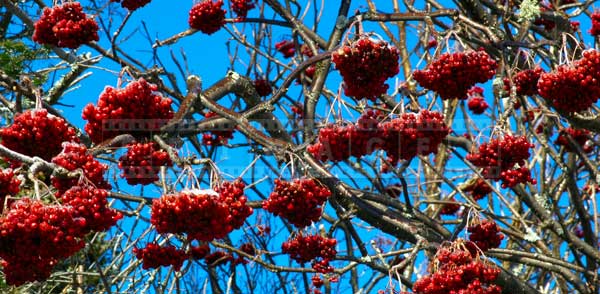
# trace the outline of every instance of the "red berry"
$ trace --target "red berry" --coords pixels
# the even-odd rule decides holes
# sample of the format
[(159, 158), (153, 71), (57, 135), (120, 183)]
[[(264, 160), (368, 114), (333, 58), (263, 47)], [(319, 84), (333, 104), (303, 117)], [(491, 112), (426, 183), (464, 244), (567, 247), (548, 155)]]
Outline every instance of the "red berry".
[(19, 187), (22, 181), (15, 177), (12, 169), (7, 169), (3, 170), (0, 170), (0, 216), (3, 212), (5, 205), (5, 201), (8, 208), (13, 201), (5, 199), (8, 196), (16, 196), (19, 191)]
[(295, 55), (295, 44), (293, 40), (283, 40), (275, 44), (275, 48), (278, 52), (282, 53), (285, 58), (289, 58)]
[(469, 240), (475, 244), (477, 248), (472, 248), (476, 250), (469, 250), (475, 255), (478, 251), (475, 249), (478, 249), (484, 252), (491, 248), (498, 248), (501, 242), (504, 237), (500, 232), (499, 228), (495, 222), (490, 220), (484, 220), (480, 223), (467, 227), (467, 231), (469, 232)]
[(597, 12), (592, 13), (591, 16), (592, 25), (589, 31), (588, 31), (590, 35), (595, 36), (596, 36), (600, 35), (600, 12)]
[(237, 15), (237, 19), (238, 21), (242, 21), (246, 19), (248, 11), (254, 8), (256, 4), (255, 5), (255, 0), (230, 0), (230, 3), (232, 11)]
[(582, 129), (574, 129), (569, 127), (561, 130), (557, 138), (554, 143), (559, 146), (563, 146), (566, 152), (572, 152), (576, 151), (571, 147), (571, 144), (568, 138), (569, 137), (578, 145), (583, 149), (587, 140), (588, 142), (589, 131)]
[[(545, 72), (541, 67), (537, 67), (534, 69), (528, 69), (517, 72), (513, 77), (513, 82), (516, 89), (516, 94), (521, 95), (532, 96), (538, 94), (537, 86), (540, 75)], [(507, 93), (511, 93), (511, 82), (508, 78), (504, 78), (503, 82), (504, 84), (504, 89)]]

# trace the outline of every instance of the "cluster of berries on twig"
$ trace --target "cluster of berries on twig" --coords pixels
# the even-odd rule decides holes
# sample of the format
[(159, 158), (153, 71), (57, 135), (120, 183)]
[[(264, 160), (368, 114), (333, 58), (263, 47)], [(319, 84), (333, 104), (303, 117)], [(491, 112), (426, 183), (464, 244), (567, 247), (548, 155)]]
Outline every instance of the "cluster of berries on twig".
[(122, 171), (121, 176), (127, 180), (128, 184), (133, 185), (139, 184), (146, 185), (159, 180), (158, 175), (161, 166), (172, 166), (172, 162), (167, 152), (163, 150), (161, 150), (158, 144), (154, 142), (148, 142), (146, 143), (133, 143), (128, 145), (126, 154), (120, 157), (118, 165)]
[(248, 11), (254, 8), (256, 4), (254, 0), (230, 0), (231, 9), (237, 16), (236, 20), (238, 21), (242, 21), (246, 19)]
[(122, 3), (121, 4), (121, 6), (129, 10), (130, 11), (134, 11), (146, 5), (152, 1), (150, 0), (110, 0), (110, 2)]
[(212, 193), (192, 190), (184, 191), (170, 195), (164, 195), (153, 201), (151, 217), (151, 222), (159, 233), (187, 234), (189, 240), (209, 241), (222, 238), (242, 225), (246, 218), (252, 214), (252, 208), (246, 205), (247, 199), (243, 192), (244, 184), (239, 180), (232, 183), (225, 182)]
[(214, 2), (211, 0), (204, 0), (204, 1), (196, 3), (189, 12), (189, 16), (188, 23), (190, 27), (209, 35), (214, 33), (225, 25), (225, 18), (226, 10), (222, 9), (224, 2), (221, 0)]
[(468, 90), (468, 95), (469, 99), (467, 103), (468, 109), (475, 114), (483, 114), (485, 111), (489, 106), (483, 97), (483, 88), (477, 86), (473, 86), (472, 88)]
[(164, 97), (157, 92), (158, 88), (156, 85), (148, 83), (145, 79), (142, 78), (130, 83), (124, 88), (118, 89), (108, 86), (104, 90), (100, 95), (96, 106), (90, 103), (84, 107), (82, 116), (87, 122), (84, 128), (92, 141), (97, 144), (107, 139), (110, 139), (121, 134), (130, 134), (138, 138), (148, 137), (152, 132), (156, 132), (172, 118), (174, 114), (171, 105), (173, 100)]
[(305, 235), (300, 233), (282, 244), (282, 252), (287, 254), (296, 261), (301, 264), (312, 262), (312, 266), (317, 272), (324, 273), (329, 273), (333, 271), (333, 267), (330, 266), (329, 262), (334, 259), (337, 253), (335, 247), (337, 243), (337, 240), (333, 238), (328, 238), (317, 235)]
[(399, 71), (399, 50), (384, 41), (376, 41), (370, 38), (364, 37), (348, 45), (343, 46), (332, 54), (332, 60), (342, 76), (344, 81), (344, 89), (345, 95), (359, 99), (365, 98), (373, 100), (386, 92), (389, 87), (385, 82), (388, 78), (395, 76)]
[(502, 188), (513, 187), (518, 184), (529, 182), (535, 184), (536, 180), (532, 178), (529, 170), (526, 166), (526, 160), (530, 157), (529, 150), (535, 146), (529, 142), (525, 136), (519, 136), (505, 135), (500, 138), (495, 138), (486, 143), (481, 144), (477, 150), (470, 153), (465, 158), (478, 167), (482, 168), (482, 175), (487, 179), (491, 179), (497, 181), (502, 179)]
[(465, 242), (467, 246), (473, 255), (477, 255), (477, 250), (484, 252), (492, 248), (498, 248), (501, 242), (504, 237), (500, 232), (498, 225), (494, 221), (488, 220), (484, 220), (479, 223), (467, 227), (467, 232), (469, 232), (469, 242)]
[(61, 118), (48, 113), (47, 109), (32, 109), (23, 112), (14, 116), (14, 122), (8, 126), (0, 129), (1, 144), (14, 151), (29, 156), (36, 156), (48, 161), (61, 152), (63, 142), (77, 142), (79, 141), (74, 128), (70, 127), (65, 120)]
[(44, 8), (42, 15), (39, 20), (35, 23), (34, 28), (33, 40), (37, 43), (73, 49), (77, 48), (83, 44), (99, 40), (98, 31), (99, 28), (95, 20), (84, 13), (80, 3), (78, 2), (68, 2), (57, 6)]
[(505, 92), (510, 94), (512, 90), (511, 89), (513, 85), (516, 89), (516, 94), (521, 95), (532, 96), (537, 94), (538, 92), (537, 86), (539, 78), (544, 71), (541, 67), (537, 67), (534, 69), (530, 69), (522, 70), (518, 72), (513, 76), (512, 81), (508, 78), (503, 78), (504, 90)]
[(321, 186), (313, 179), (297, 179), (291, 182), (275, 179), (275, 188), (267, 200), (263, 202), (263, 208), (272, 213), (282, 217), (297, 227), (302, 228), (308, 226), (313, 222), (315, 222), (321, 217), (322, 209), (322, 205), (332, 193), (325, 187)]
[(381, 149), (386, 151), (390, 163), (395, 164), (400, 160), (409, 160), (418, 155), (427, 155), (437, 151), (438, 146), (451, 130), (444, 123), (443, 115), (437, 112), (422, 110), (419, 114), (405, 113), (398, 117), (385, 122), (379, 122), (383, 119), (378, 112), (368, 111), (360, 117), (357, 123), (345, 126), (333, 125), (320, 129), (317, 143), (310, 145), (307, 149), (311, 154), (322, 161), (329, 160), (337, 162), (347, 159), (351, 156), (359, 157), (370, 154), (375, 151)]
[(494, 265), (488, 262), (479, 259), (476, 255), (472, 255), (465, 247), (464, 241), (459, 239), (449, 246), (440, 248), (434, 258), (430, 267), (430, 274), (419, 279), (414, 283), (413, 288), (414, 293), (421, 294), (454, 293), (501, 294), (502, 288), (494, 283), (500, 274), (500, 270)]
[(65, 191), (83, 181), (85, 181), (93, 185), (98, 188), (105, 189), (110, 189), (111, 185), (104, 179), (104, 174), (107, 170), (108, 166), (101, 163), (92, 156), (85, 145), (76, 143), (64, 142), (62, 152), (51, 159), (53, 163), (71, 172), (79, 169), (82, 173), (80, 178), (63, 178), (53, 175), (51, 178), (52, 185), (58, 190), (59, 194)]
[(477, 83), (484, 83), (493, 77), (496, 73), (497, 63), (482, 49), (477, 51), (471, 51), (443, 54), (437, 59), (427, 66), (426, 70), (416, 70), (413, 74), (413, 78), (423, 87), (438, 93), (443, 100), (452, 99), (466, 99), (468, 90)]
[(600, 96), (600, 85), (597, 80), (600, 80), (600, 52), (593, 50), (585, 50), (582, 58), (573, 62), (572, 64), (559, 66), (555, 71), (541, 74), (537, 85), (539, 94), (551, 103), (554, 108), (570, 113), (586, 110), (596, 102)]

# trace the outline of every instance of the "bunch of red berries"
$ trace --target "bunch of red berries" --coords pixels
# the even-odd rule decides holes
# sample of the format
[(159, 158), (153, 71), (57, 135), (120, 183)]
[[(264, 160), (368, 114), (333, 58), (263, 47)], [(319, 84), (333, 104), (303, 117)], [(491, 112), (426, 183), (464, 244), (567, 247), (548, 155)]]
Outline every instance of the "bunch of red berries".
[[(104, 174), (108, 169), (107, 165), (101, 163), (92, 156), (85, 145), (81, 144), (65, 142), (61, 153), (52, 158), (52, 163), (62, 167), (69, 171), (81, 170), (86, 181), (98, 188), (103, 189), (110, 189), (111, 185), (104, 179)], [(51, 180), (54, 187), (58, 190), (59, 194), (76, 185), (82, 179), (72, 178), (61, 178), (54, 176), (52, 176)]]
[(99, 27), (93, 18), (88, 18), (88, 15), (84, 13), (80, 3), (78, 2), (67, 2), (61, 5), (49, 8), (44, 8), (41, 18), (35, 23), (34, 28), (33, 40), (38, 43), (43, 44), (74, 49), (83, 44), (99, 40), (98, 31)]
[(588, 137), (590, 133), (588, 130), (584, 130), (569, 128), (560, 130), (558, 137), (554, 143), (556, 145), (565, 147), (565, 151), (570, 152), (576, 151), (572, 147), (571, 149), (571, 144), (567, 136), (570, 136), (575, 142), (578, 145), (585, 151), (589, 151), (589, 147), (584, 144), (588, 141)]
[(264, 97), (270, 95), (272, 92), (272, 87), (270, 83), (267, 79), (261, 78), (257, 79), (256, 78), (253, 82), (255, 88), (259, 96)]
[[(506, 135), (501, 138), (495, 138), (486, 143), (480, 145), (477, 152), (471, 152), (465, 158), (478, 167), (483, 168), (482, 174), (486, 179), (503, 180), (502, 187), (512, 187), (519, 183), (531, 182), (535, 184), (536, 180), (531, 178), (529, 169), (525, 166), (525, 162), (529, 157), (529, 149), (535, 146), (529, 142), (525, 136), (514, 137), (510, 135)], [(521, 168), (514, 168), (517, 164)]]
[(283, 40), (275, 44), (275, 48), (278, 52), (282, 53), (285, 58), (289, 58), (295, 55), (295, 42), (292, 40)]
[(48, 113), (47, 109), (35, 109), (28, 110), (14, 116), (14, 122), (9, 126), (0, 129), (1, 144), (14, 151), (29, 156), (37, 156), (48, 161), (61, 152), (63, 142), (78, 142), (79, 140), (74, 129), (68, 125), (64, 119), (55, 116)]
[(520, 71), (513, 76), (512, 83), (510, 79), (506, 78), (503, 79), (504, 87), (504, 91), (510, 94), (513, 83), (516, 88), (516, 94), (521, 95), (532, 96), (537, 94), (538, 92), (537, 86), (539, 78), (544, 71), (541, 67), (537, 67), (534, 69), (528, 69)]
[(493, 283), (498, 277), (500, 270), (491, 264), (485, 262), (473, 257), (470, 252), (465, 250), (454, 244), (452, 245), (457, 247), (445, 248), (440, 248), (433, 262), (433, 266), (430, 270), (430, 275), (425, 276), (416, 281), (413, 287), (414, 292), (420, 294), (453, 293), (501, 294), (502, 289), (497, 285)]
[(90, 103), (83, 110), (82, 118), (88, 121), (85, 126), (85, 130), (89, 135), (92, 141), (97, 144), (106, 139), (110, 139), (121, 134), (131, 134), (137, 137), (141, 138), (149, 136), (152, 132), (157, 131), (173, 117), (174, 113), (171, 106), (172, 100), (164, 97), (157, 93), (158, 87), (145, 81), (142, 77), (138, 80), (130, 83), (124, 88), (118, 90), (108, 85), (100, 95), (96, 106)]
[(211, 0), (205, 0), (195, 4), (190, 11), (188, 22), (190, 27), (209, 35), (214, 33), (225, 25), (225, 18), (226, 10), (222, 9), (224, 2), (221, 0), (214, 2)]
[(255, 6), (255, 1), (253, 0), (230, 0), (230, 3), (232, 10), (237, 16), (236, 20), (241, 21), (245, 20), (247, 16), (248, 11), (254, 8)]
[(172, 195), (164, 195), (153, 201), (151, 218), (151, 222), (159, 233), (172, 233), (177, 234), (186, 233), (189, 240), (210, 241), (214, 239), (222, 238), (235, 229), (239, 228), (248, 216), (252, 213), (252, 209), (245, 204), (247, 200), (242, 187), (240, 192), (240, 184), (226, 182), (220, 187), (220, 192), (210, 193), (201, 193), (191, 190)]
[(199, 246), (191, 246), (189, 252), (190, 257), (195, 260), (197, 260), (204, 259), (210, 252), (210, 248), (207, 243)]
[(104, 231), (115, 225), (118, 220), (122, 218), (122, 214), (113, 209), (110, 208), (107, 201), (108, 194), (107, 190), (96, 188), (88, 185), (86, 186), (74, 186), (64, 192), (60, 197), (62, 204), (74, 208), (74, 217), (85, 219), (85, 225), (82, 229), (85, 234), (86, 234), (92, 231)]
[(173, 266), (174, 271), (179, 271), (184, 261), (188, 259), (186, 252), (171, 245), (165, 246), (161, 246), (155, 243), (149, 243), (143, 248), (134, 248), (133, 251), (137, 259), (141, 259), (143, 262), (142, 269), (157, 268), (161, 266)]
[(0, 217), (0, 257), (3, 261), (4, 270), (6, 282), (11, 285), (20, 285), (30, 281), (43, 280), (49, 277), (51, 269), (59, 260), (69, 257), (84, 247), (85, 243), (82, 239), (85, 233), (86, 219), (76, 216), (75, 207), (60, 205), (46, 205), (40, 201), (24, 198), (14, 202), (6, 213)]
[(327, 238), (316, 235), (304, 235), (300, 233), (293, 238), (287, 241), (282, 244), (282, 252), (287, 254), (296, 261), (301, 264), (312, 261), (312, 266), (317, 272), (324, 273), (328, 273), (333, 271), (333, 269), (329, 264), (330, 261), (334, 259), (337, 253), (335, 247), (337, 243), (337, 240), (333, 238)]
[(458, 212), (461, 206), (454, 198), (450, 198), (448, 201), (451, 203), (447, 203), (443, 204), (441, 209), (440, 212), (441, 215), (453, 215), (457, 212)]
[(576, 112), (586, 110), (600, 98), (600, 86), (597, 81), (600, 79), (600, 52), (593, 50), (587, 50), (583, 52), (583, 57), (569, 65), (564, 65), (560, 66), (553, 72), (541, 74), (537, 84), (539, 95), (551, 102), (554, 108), (567, 112)]
[(589, 31), (589, 34), (593, 36), (597, 36), (600, 35), (600, 12), (595, 12), (591, 14), (591, 17), (592, 25)]
[(470, 192), (471, 196), (474, 200), (479, 200), (485, 197), (485, 196), (493, 191), (492, 187), (489, 184), (488, 185), (484, 179), (478, 178), (474, 183), (470, 185), (463, 189), (464, 192)]
[(582, 129), (574, 129), (570, 127), (560, 130), (559, 135), (554, 143), (559, 146), (563, 146), (566, 152), (573, 152), (575, 151), (571, 146), (570, 140), (567, 138), (570, 137), (578, 145), (585, 151), (585, 143), (588, 141), (589, 131)]
[(128, 145), (126, 154), (120, 157), (118, 165), (122, 171), (121, 176), (127, 180), (128, 184), (133, 185), (139, 184), (146, 185), (159, 180), (158, 175), (161, 166), (172, 166), (172, 162), (167, 152), (163, 150), (154, 142), (148, 142), (146, 143), (133, 143)]
[(476, 86), (474, 86), (470, 89), (469, 89), (467, 93), (469, 98), (467, 105), (469, 110), (473, 112), (475, 114), (481, 114), (485, 112), (485, 111), (489, 106), (486, 102), (483, 97), (483, 88)]
[[(477, 248), (473, 248), (474, 250), (469, 249), (474, 256), (478, 249), (485, 252), (489, 249), (494, 248), (498, 248), (501, 242), (504, 237), (500, 232), (498, 225), (494, 221), (488, 220), (484, 220), (477, 224), (467, 227), (467, 231), (469, 232), (469, 240), (475, 244)], [(467, 242), (467, 248), (469, 248), (468, 244), (472, 244)]]
[(12, 201), (7, 201), (5, 196), (14, 196), (19, 193), (19, 187), (21, 183), (19, 179), (15, 177), (12, 169), (7, 169), (3, 170), (0, 170), (0, 215), (2, 214), (6, 201), (6, 206), (8, 207)]
[(121, 6), (131, 11), (137, 10), (137, 9), (142, 7), (151, 2), (151, 0), (110, 0), (110, 2), (114, 2), (121, 3)]
[(443, 115), (438, 112), (434, 112), (426, 110), (422, 110), (419, 114), (409, 113), (405, 113), (399, 118), (380, 124), (383, 131), (383, 148), (386, 152), (389, 160), (392, 164), (396, 164), (400, 160), (409, 160), (418, 155), (427, 155), (436, 152), (439, 145), (445, 137), (449, 134), (450, 130), (445, 124)]
[(226, 221), (231, 225), (233, 229), (237, 229), (241, 227), (246, 219), (253, 213), (253, 209), (246, 204), (247, 198), (244, 193), (245, 184), (239, 179), (232, 182), (223, 182), (214, 189), (219, 195), (220, 202), (221, 202), (227, 206), (229, 211), (229, 215)]
[(309, 226), (312, 222), (316, 222), (321, 216), (322, 210), (322, 206), (329, 196), (331, 196), (331, 192), (326, 187), (320, 186), (314, 179), (297, 179), (292, 182), (288, 182), (277, 179), (275, 181), (275, 188), (267, 200), (262, 203), (264, 209), (287, 220), (298, 228)]
[(467, 99), (467, 90), (477, 83), (483, 83), (492, 78), (496, 74), (497, 63), (482, 49), (477, 51), (472, 51), (453, 53), (445, 53), (435, 60), (424, 70), (418, 70), (413, 73), (413, 78), (423, 87), (438, 93), (443, 100), (450, 99)]
[[(231, 127), (217, 125), (217, 128), (211, 130), (210, 133), (205, 133), (202, 138), (203, 144), (210, 146), (215, 146), (222, 145), (227, 143), (229, 139), (233, 139), (233, 135), (235, 128), (229, 128)], [(210, 119), (208, 118), (217, 117), (219, 116), (214, 112), (210, 111), (205, 114), (205, 118)]]
[(384, 41), (376, 41), (369, 38), (360, 38), (359, 40), (344, 46), (332, 54), (332, 60), (342, 76), (344, 81), (344, 89), (345, 95), (359, 99), (366, 98), (374, 100), (379, 96), (385, 93), (389, 87), (385, 82), (389, 78), (395, 76), (399, 71), (399, 50)]
[(371, 153), (380, 148), (383, 143), (382, 140), (383, 133), (379, 125), (380, 113), (368, 109), (359, 119), (356, 124), (340, 125), (329, 125), (319, 130), (318, 142), (312, 145), (308, 146), (307, 151), (317, 158), (322, 161), (330, 160), (336, 162), (348, 159), (351, 155), (358, 158)]

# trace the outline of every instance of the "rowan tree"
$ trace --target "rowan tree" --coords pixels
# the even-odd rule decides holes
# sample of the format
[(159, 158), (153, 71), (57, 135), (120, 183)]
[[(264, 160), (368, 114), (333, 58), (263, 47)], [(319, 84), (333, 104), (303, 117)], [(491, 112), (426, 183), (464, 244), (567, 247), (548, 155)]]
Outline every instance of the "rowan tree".
[(0, 100), (3, 117), (0, 133), (0, 291), (9, 293), (407, 293), (600, 293), (599, 206), (600, 58), (597, 41), (600, 26), (594, 0), (377, 1), (203, 0), (171, 5), (165, 1), (0, 1)]

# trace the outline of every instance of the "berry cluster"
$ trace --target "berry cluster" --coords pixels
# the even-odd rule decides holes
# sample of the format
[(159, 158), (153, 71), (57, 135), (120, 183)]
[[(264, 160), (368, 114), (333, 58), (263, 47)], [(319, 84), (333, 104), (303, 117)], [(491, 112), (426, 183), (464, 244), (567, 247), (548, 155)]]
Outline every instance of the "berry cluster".
[[(110, 189), (111, 185), (104, 179), (104, 174), (108, 169), (107, 165), (101, 163), (92, 156), (85, 145), (81, 144), (65, 142), (61, 153), (52, 158), (52, 163), (62, 167), (69, 171), (80, 170), (88, 183), (90, 183), (96, 187), (102, 189)], [(58, 190), (59, 194), (76, 185), (82, 179), (70, 178), (61, 178), (54, 176), (52, 176), (51, 180), (54, 187)]]
[(472, 88), (468, 90), (468, 95), (469, 99), (467, 105), (469, 110), (475, 114), (481, 114), (485, 112), (485, 111), (489, 106), (486, 102), (483, 97), (483, 88), (477, 86), (473, 86)]
[(600, 12), (595, 12), (591, 14), (591, 17), (592, 25), (589, 31), (589, 34), (593, 36), (597, 36), (600, 35)]
[(477, 83), (483, 83), (492, 78), (496, 74), (497, 63), (482, 49), (477, 51), (472, 51), (453, 53), (445, 53), (428, 65), (427, 70), (418, 70), (413, 73), (413, 78), (423, 87), (438, 93), (443, 100), (450, 99), (467, 99), (467, 90)]
[(165, 98), (156, 92), (158, 88), (156, 85), (148, 83), (142, 77), (138, 80), (130, 83), (125, 88), (119, 89), (107, 86), (100, 95), (96, 106), (90, 103), (83, 108), (82, 118), (88, 121), (85, 126), (85, 130), (89, 135), (92, 141), (97, 144), (106, 139), (110, 139), (121, 134), (131, 134), (137, 137), (147, 137), (152, 131), (157, 131), (173, 117), (174, 113), (171, 106), (173, 100)]
[(445, 124), (441, 113), (424, 110), (418, 114), (410, 113), (401, 114), (402, 116), (383, 123), (378, 122), (382, 119), (380, 113), (369, 110), (360, 117), (356, 124), (344, 126), (330, 125), (320, 130), (317, 144), (308, 146), (307, 150), (314, 156), (322, 161), (329, 160), (338, 162), (347, 159), (351, 156), (359, 157), (370, 154), (379, 149), (385, 150), (390, 163), (396, 164), (400, 159), (409, 160), (418, 155), (426, 155), (437, 151), (438, 146), (451, 130)]
[(295, 55), (295, 42), (292, 40), (283, 40), (275, 44), (275, 48), (278, 52), (282, 53), (285, 58), (289, 58)]
[(382, 143), (382, 131), (379, 125), (380, 113), (368, 109), (359, 119), (356, 124), (344, 125), (329, 125), (319, 130), (318, 142), (312, 145), (308, 146), (307, 151), (317, 158), (322, 161), (330, 160), (336, 162), (342, 161), (347, 159), (351, 156), (360, 157), (371, 153), (381, 147)]
[(329, 266), (329, 262), (334, 259), (337, 253), (335, 247), (337, 243), (337, 240), (333, 238), (327, 238), (316, 235), (304, 235), (300, 233), (293, 238), (287, 241), (282, 244), (282, 252), (290, 255), (291, 258), (301, 264), (312, 261), (312, 266), (317, 272), (324, 273), (328, 273), (333, 271), (333, 267)]
[(2, 140), (0, 143), (9, 149), (28, 156), (37, 156), (49, 162), (53, 157), (61, 152), (63, 142), (78, 142), (79, 140), (74, 129), (68, 125), (64, 119), (55, 116), (48, 113), (47, 109), (35, 109), (33, 110), (28, 110), (14, 116), (14, 122), (9, 126), (0, 129), (0, 137)]
[(12, 201), (7, 201), (6, 196), (14, 196), (19, 193), (19, 187), (22, 181), (15, 177), (12, 169), (6, 169), (4, 170), (0, 170), (0, 215), (2, 214), (6, 201), (6, 206), (8, 207)]
[[(434, 266), (430, 270), (431, 274), (423, 277), (416, 281), (413, 286), (414, 292), (420, 294), (455, 293), (490, 294), (500, 294), (502, 290), (498, 285), (494, 284), (501, 270), (490, 264), (475, 258), (469, 252), (459, 248), (440, 248), (433, 262)], [(452, 246), (460, 247), (454, 244)]]
[[(465, 158), (478, 167), (483, 168), (482, 174), (486, 179), (503, 180), (502, 188), (512, 187), (519, 183), (531, 182), (535, 184), (535, 180), (531, 178), (529, 169), (525, 166), (525, 162), (529, 157), (529, 149), (535, 146), (528, 142), (526, 136), (520, 136), (516, 137), (509, 135), (503, 137), (490, 140), (490, 142), (480, 145), (477, 152), (471, 152)], [(517, 164), (521, 168), (515, 168)]]
[(561, 130), (557, 138), (554, 143), (559, 146), (563, 146), (566, 152), (573, 152), (575, 151), (571, 146), (570, 140), (568, 138), (569, 135), (576, 143), (578, 145), (585, 151), (587, 149), (585, 143), (588, 141), (589, 131), (582, 129), (574, 129), (570, 127)]
[(463, 189), (464, 192), (470, 192), (471, 196), (474, 200), (479, 200), (485, 197), (485, 196), (493, 191), (492, 186), (488, 185), (484, 179), (478, 178), (474, 183), (468, 186)]
[(190, 257), (195, 260), (197, 260), (204, 259), (210, 252), (210, 248), (207, 243), (199, 246), (191, 246), (189, 252)]
[(386, 151), (389, 161), (394, 164), (401, 160), (409, 160), (418, 155), (427, 155), (436, 152), (439, 145), (451, 130), (445, 124), (443, 115), (438, 112), (434, 112), (426, 110), (422, 110), (419, 114), (409, 113), (405, 113), (399, 118), (380, 124), (383, 131), (383, 149)]
[(351, 44), (343, 46), (332, 54), (332, 60), (342, 76), (344, 81), (344, 91), (347, 96), (353, 97), (358, 99), (367, 98), (373, 101), (379, 96), (385, 93), (389, 87), (385, 82), (389, 78), (395, 76), (399, 71), (399, 50), (384, 41), (376, 41), (369, 38), (362, 38)]
[(99, 40), (98, 31), (99, 27), (93, 18), (89, 18), (84, 12), (79, 2), (66, 2), (64, 4), (50, 8), (44, 8), (41, 18), (35, 23), (34, 28), (33, 40), (38, 43), (43, 44), (74, 49), (79, 47), (80, 45)]
[(254, 86), (259, 96), (264, 97), (270, 95), (272, 92), (272, 87), (270, 83), (267, 79), (260, 78), (253, 81)]
[[(225, 126), (219, 126), (208, 133), (203, 134), (202, 141), (204, 145), (212, 146), (216, 146), (220, 145), (227, 144), (228, 140), (233, 138), (234, 129), (228, 128)], [(217, 117), (219, 116), (214, 112), (210, 111), (205, 114), (205, 118), (210, 119), (208, 118)]]
[(440, 214), (443, 215), (453, 215), (457, 212), (458, 212), (461, 206), (454, 198), (451, 198), (448, 200), (450, 203), (443, 204), (442, 209), (441, 207)]
[(128, 184), (133, 185), (139, 184), (146, 185), (159, 180), (158, 175), (161, 166), (172, 166), (172, 162), (167, 152), (160, 149), (160, 147), (154, 142), (150, 142), (146, 143), (133, 143), (128, 145), (126, 154), (120, 157), (118, 165), (122, 171), (121, 176), (126, 179)]
[(110, 0), (110, 2), (114, 2), (121, 3), (121, 6), (131, 11), (137, 10), (137, 9), (142, 7), (151, 2), (151, 0)]
[(587, 50), (583, 52), (583, 57), (569, 65), (564, 65), (560, 66), (553, 72), (541, 74), (537, 85), (539, 94), (544, 98), (552, 103), (552, 106), (559, 110), (567, 112), (576, 112), (586, 110), (600, 98), (600, 84), (597, 82), (600, 78), (600, 52), (593, 50)]
[(122, 218), (122, 214), (113, 209), (109, 208), (107, 200), (108, 194), (107, 190), (97, 188), (87, 185), (89, 186), (73, 186), (60, 195), (60, 199), (63, 204), (72, 207), (74, 210), (74, 217), (82, 218), (85, 219), (85, 225), (83, 229), (85, 233), (93, 231), (104, 231), (115, 225), (118, 220)]
[(186, 252), (171, 245), (165, 246), (161, 246), (155, 243), (149, 243), (143, 248), (134, 248), (133, 252), (137, 259), (141, 259), (143, 262), (142, 269), (157, 268), (161, 266), (173, 266), (174, 271), (179, 271), (184, 261), (188, 259)]
[(248, 11), (254, 8), (255, 6), (255, 0), (230, 0), (231, 9), (237, 16), (236, 20), (241, 21), (245, 20), (247, 16)]
[(493, 221), (488, 220), (484, 220), (480, 223), (467, 227), (467, 231), (469, 232), (469, 240), (473, 243), (467, 243), (467, 247), (471, 244), (476, 245), (475, 251), (469, 249), (474, 256), (477, 251), (478, 253), (477, 248), (485, 253), (489, 249), (494, 248), (498, 248), (501, 242), (504, 237), (500, 232), (498, 225)]
[(288, 182), (277, 179), (275, 181), (275, 188), (267, 200), (263, 202), (263, 208), (268, 211), (284, 218), (297, 227), (302, 228), (308, 226), (313, 222), (316, 222), (321, 216), (322, 210), (322, 206), (331, 193), (326, 187), (320, 186), (314, 179), (297, 179), (292, 182)]
[(190, 27), (209, 35), (214, 33), (225, 25), (225, 18), (226, 10), (222, 9), (224, 2), (221, 0), (214, 2), (211, 0), (204, 0), (204, 1), (196, 3), (189, 12), (189, 17), (188, 22)]
[(48, 278), (54, 265), (60, 260), (69, 257), (84, 247), (85, 243), (81, 238), (85, 235), (86, 219), (76, 216), (75, 207), (59, 205), (46, 205), (40, 201), (24, 198), (14, 202), (6, 213), (0, 217), (0, 257), (3, 261), (2, 265), (4, 269), (6, 282), (11, 285), (19, 285), (29, 282)]
[(520, 71), (514, 75), (512, 80), (512, 84), (510, 79), (506, 78), (503, 79), (504, 87), (504, 91), (509, 94), (513, 83), (516, 88), (516, 94), (521, 95), (532, 96), (538, 94), (537, 84), (541, 74), (545, 72), (541, 67), (537, 67), (534, 69), (528, 69)]
[(201, 193), (193, 190), (181, 192), (174, 195), (164, 195), (160, 198), (153, 201), (151, 218), (151, 222), (159, 233), (186, 233), (189, 240), (210, 241), (214, 239), (225, 237), (228, 233), (240, 227), (248, 216), (252, 213), (252, 209), (246, 205), (247, 198), (243, 193), (243, 183), (239, 182), (231, 183), (226, 182), (220, 187), (221, 193), (217, 192), (213, 194)]

